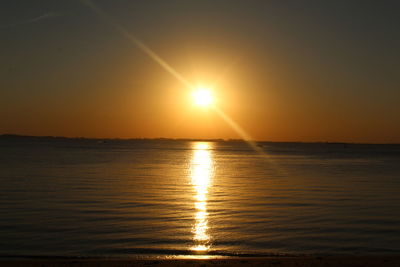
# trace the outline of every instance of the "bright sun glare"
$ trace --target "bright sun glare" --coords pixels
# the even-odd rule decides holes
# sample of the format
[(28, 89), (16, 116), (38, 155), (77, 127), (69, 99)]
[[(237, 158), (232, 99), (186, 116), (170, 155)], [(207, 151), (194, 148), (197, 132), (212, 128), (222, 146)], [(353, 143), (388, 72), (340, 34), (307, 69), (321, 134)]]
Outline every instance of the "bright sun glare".
[(196, 105), (204, 107), (210, 106), (214, 101), (214, 98), (211, 90), (207, 88), (202, 87), (198, 87), (192, 94), (194, 102)]

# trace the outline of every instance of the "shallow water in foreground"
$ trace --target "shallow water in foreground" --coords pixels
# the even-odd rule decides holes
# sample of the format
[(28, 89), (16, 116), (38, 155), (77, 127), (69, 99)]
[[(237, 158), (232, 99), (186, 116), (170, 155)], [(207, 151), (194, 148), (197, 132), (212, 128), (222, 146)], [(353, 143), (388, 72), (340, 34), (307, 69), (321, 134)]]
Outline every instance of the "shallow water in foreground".
[(201, 254), (210, 255), (323, 254), (387, 254), (400, 252), (400, 145), (298, 144), (294, 143), (263, 143), (259, 146), (267, 156), (260, 156), (243, 142), (215, 142), (112, 140), (103, 143), (96, 140), (58, 139), (2, 138), (0, 144), (0, 255), (75, 256), (121, 256), (154, 255), (164, 256)]

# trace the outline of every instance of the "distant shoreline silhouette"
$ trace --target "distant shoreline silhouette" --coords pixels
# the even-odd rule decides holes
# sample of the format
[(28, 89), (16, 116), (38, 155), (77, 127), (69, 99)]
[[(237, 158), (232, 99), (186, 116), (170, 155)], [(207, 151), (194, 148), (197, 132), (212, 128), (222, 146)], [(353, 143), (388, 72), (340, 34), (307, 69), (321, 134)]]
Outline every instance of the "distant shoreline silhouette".
[[(36, 136), (32, 135), (12, 134), (0, 134), (0, 140), (12, 139), (16, 140), (21, 139), (41, 139), (52, 140), (50, 139), (59, 140), (93, 140), (100, 141), (106, 143), (109, 141), (135, 141), (133, 140), (142, 141), (179, 141), (218, 142), (246, 142), (246, 140), (240, 139), (231, 139), (213, 138), (209, 139), (205, 138), (168, 138), (164, 137), (154, 138), (102, 138), (80, 137), (49, 136)], [(295, 144), (315, 144), (338, 145), (342, 146), (353, 145), (400, 145), (400, 143), (379, 143), (345, 142), (318, 141), (314, 142), (292, 141), (277, 141), (257, 140), (253, 140), (253, 142), (257, 142), (259, 147), (263, 144), (273, 143), (276, 144), (282, 143)]]

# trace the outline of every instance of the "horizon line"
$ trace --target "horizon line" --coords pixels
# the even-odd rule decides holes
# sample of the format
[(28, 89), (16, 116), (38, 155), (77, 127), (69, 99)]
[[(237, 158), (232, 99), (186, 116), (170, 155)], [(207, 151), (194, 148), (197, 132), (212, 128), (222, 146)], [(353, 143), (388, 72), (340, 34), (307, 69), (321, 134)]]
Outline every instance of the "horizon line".
[[(177, 141), (203, 141), (226, 142), (231, 142), (236, 141), (245, 142), (250, 141), (238, 138), (190, 138), (182, 137), (178, 138), (166, 137), (128, 137), (124, 138), (120, 137), (90, 137), (80, 136), (72, 137), (52, 135), (28, 135), (24, 134), (4, 133), (5, 134), (0, 134), (0, 138), (37, 138), (70, 139), (75, 139), (98, 140), (154, 140)], [(400, 143), (396, 143), (368, 142), (354, 142), (332, 141), (281, 141), (261, 140), (249, 140), (254, 142), (265, 143), (295, 143), (318, 144), (354, 144), (377, 145), (400, 145)]]

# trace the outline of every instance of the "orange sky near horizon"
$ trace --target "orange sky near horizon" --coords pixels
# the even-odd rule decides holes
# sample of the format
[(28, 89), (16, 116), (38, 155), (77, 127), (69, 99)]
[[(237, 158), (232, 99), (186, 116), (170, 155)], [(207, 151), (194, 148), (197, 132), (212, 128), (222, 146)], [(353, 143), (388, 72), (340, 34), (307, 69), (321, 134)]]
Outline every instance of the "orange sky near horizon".
[[(223, 2), (212, 6), (208, 3), (189, 4), (169, 11), (143, 3), (118, 4), (102, 3), (101, 7), (129, 31), (141, 37), (143, 42), (168, 63), (191, 84), (211, 87), (216, 97), (216, 106), (223, 111), (255, 140), (318, 142), (400, 143), (399, 72), (394, 65), (399, 56), (396, 45), (389, 42), (395, 33), (386, 27), (387, 37), (380, 28), (362, 33), (357, 24), (351, 25), (350, 17), (361, 23), (368, 23), (364, 15), (375, 14), (373, 8), (362, 9), (359, 14), (336, 12), (315, 4), (301, 14), (274, 4), (264, 4), (243, 6), (234, 4), (223, 14)], [(213, 109), (196, 106), (191, 97), (191, 91), (142, 51), (87, 8), (69, 3), (64, 3), (67, 14), (26, 25), (8, 27), (0, 29), (5, 37), (4, 45), (0, 52), (4, 60), (0, 63), (3, 70), (0, 97), (0, 134), (10, 133), (32, 135), (101, 138), (212, 138), (233, 139), (242, 138)], [(24, 10), (28, 16), (55, 9), (55, 5), (43, 6), (39, 12), (31, 5)], [(149, 21), (138, 15), (140, 10), (155, 17), (160, 21)], [(360, 46), (372, 34), (377, 36), (379, 42), (370, 41), (367, 46)], [(209, 11), (209, 21), (200, 21), (202, 9)], [(270, 7), (281, 15), (264, 18)], [(341, 19), (349, 17), (348, 28), (341, 28)], [(381, 18), (382, 28), (395, 22)], [(319, 12), (323, 9), (329, 16), (321, 19)], [(352, 29), (360, 35), (353, 36), (348, 33)], [(393, 19), (388, 6), (386, 16)], [(160, 25), (164, 25), (166, 32), (159, 29)]]

